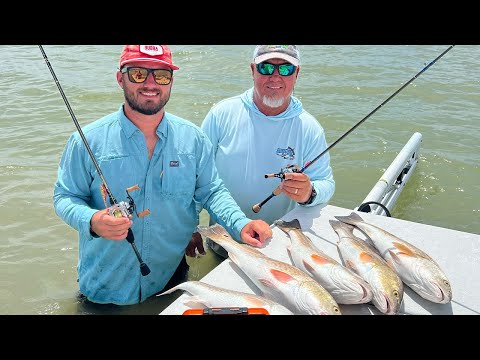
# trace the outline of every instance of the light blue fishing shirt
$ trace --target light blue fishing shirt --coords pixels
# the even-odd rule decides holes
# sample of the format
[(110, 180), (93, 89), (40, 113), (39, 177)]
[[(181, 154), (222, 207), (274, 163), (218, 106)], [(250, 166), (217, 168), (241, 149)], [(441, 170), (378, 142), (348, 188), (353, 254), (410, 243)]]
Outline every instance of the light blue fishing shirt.
[(139, 262), (130, 243), (126, 240), (116, 241), (90, 236), (90, 219), (96, 211), (105, 208), (101, 190), (102, 181), (78, 132), (73, 133), (66, 145), (58, 167), (58, 176), (54, 189), (53, 201), (56, 214), (79, 233), (79, 259), (77, 267), (80, 291), (90, 300), (99, 303), (112, 303), (122, 305), (139, 303), (163, 289), (181, 261), (198, 221), (197, 205), (204, 207), (217, 222), (226, 228), (236, 240), (240, 241), (240, 231), (250, 221), (237, 205), (219, 177), (215, 165), (212, 144), (199, 127), (190, 122), (166, 112), (155, 133), (159, 136), (152, 158), (148, 158), (147, 146), (144, 134), (124, 115), (122, 105), (119, 110), (84, 127), (83, 131), (108, 186), (117, 202), (128, 201), (126, 189), (138, 184), (139, 189), (130, 192), (138, 212), (148, 209), (150, 214), (140, 218), (133, 214), (133, 226), (134, 242), (143, 260), (152, 272), (146, 276), (141, 275)]
[[(209, 111), (201, 126), (213, 143), (217, 167), (220, 176), (244, 213), (251, 219), (262, 219), (271, 224), (299, 205), (284, 194), (276, 195), (264, 205), (259, 213), (253, 213), (252, 205), (259, 203), (269, 196), (280, 183), (280, 178), (265, 178), (265, 174), (277, 173), (290, 164), (295, 164), (301, 167), (321, 154), (327, 147), (324, 130), (317, 120), (304, 109), (299, 99), (293, 96), (287, 109), (281, 114), (274, 116), (267, 116), (261, 113), (253, 101), (253, 87), (241, 94), (221, 101)], [(335, 192), (335, 183), (332, 172), (329, 153), (327, 152), (305, 170), (318, 194), (310, 206), (327, 203)]]

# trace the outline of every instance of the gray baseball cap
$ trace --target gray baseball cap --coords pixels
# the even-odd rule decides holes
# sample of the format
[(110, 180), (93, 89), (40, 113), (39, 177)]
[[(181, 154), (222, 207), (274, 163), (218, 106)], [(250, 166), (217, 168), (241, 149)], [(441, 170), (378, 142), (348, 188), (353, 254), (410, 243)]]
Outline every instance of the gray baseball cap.
[(253, 56), (253, 63), (258, 64), (267, 60), (276, 58), (283, 59), (297, 67), (300, 63), (300, 54), (298, 49), (296, 45), (256, 45)]

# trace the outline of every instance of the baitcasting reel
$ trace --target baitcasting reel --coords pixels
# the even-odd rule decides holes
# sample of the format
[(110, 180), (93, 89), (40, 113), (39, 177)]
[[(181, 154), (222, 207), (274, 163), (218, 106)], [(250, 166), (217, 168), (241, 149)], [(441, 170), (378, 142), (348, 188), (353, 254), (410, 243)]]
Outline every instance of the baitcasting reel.
[(140, 218), (151, 213), (148, 209), (143, 211), (139, 213), (136, 212), (136, 205), (133, 199), (128, 192), (139, 189), (138, 185), (134, 186), (126, 189), (127, 197), (129, 201), (128, 202), (122, 201), (118, 203), (114, 204), (108, 208), (109, 214), (110, 215), (117, 218), (122, 217), (128, 217), (135, 212), (138, 218)]
[(288, 165), (287, 167), (280, 169), (282, 170), (278, 173), (270, 174), (266, 174), (265, 177), (266, 178), (276, 177), (282, 179), (280, 180), (284, 180), (285, 178), (285, 174), (288, 173), (299, 173), (301, 169), (298, 165)]

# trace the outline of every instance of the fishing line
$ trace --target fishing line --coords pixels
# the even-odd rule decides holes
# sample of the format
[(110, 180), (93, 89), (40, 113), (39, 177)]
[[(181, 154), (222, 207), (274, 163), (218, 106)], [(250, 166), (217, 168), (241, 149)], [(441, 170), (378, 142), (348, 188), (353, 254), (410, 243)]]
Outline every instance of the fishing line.
[[(110, 205), (118, 208), (123, 213), (124, 208), (123, 203), (118, 203), (109, 188), (97, 161), (90, 147), (77, 119), (59, 82), (44, 50), (42, 45), (38, 45), (45, 61), (59, 90), (61, 95), (75, 125), (87, 150), (101, 180), (104, 189), (108, 195), (110, 201)], [(143, 261), (134, 242), (134, 236), (130, 227), (126, 239), (132, 246), (132, 247), (140, 264), (141, 275), (145, 276), (149, 274), (150, 270), (146, 264)]]
[[(273, 174), (269, 174), (265, 175), (265, 178), (272, 177), (277, 177), (283, 180), (286, 172), (293, 172), (302, 173), (311, 165), (327, 152), (335, 146), (344, 138), (348, 135), (395, 96), (411, 83), (455, 46), (456, 45), (451, 45), (444, 51), (396, 91), (385, 100), (366, 116), (358, 122), (350, 129), (322, 152), (316, 157), (312, 160), (307, 162), (300, 170), (294, 167), (291, 167), (284, 169), (279, 173)], [(259, 203), (252, 206), (252, 210), (257, 213), (261, 210), (262, 206), (275, 196), (280, 194), (282, 191), (279, 185), (266, 199)]]

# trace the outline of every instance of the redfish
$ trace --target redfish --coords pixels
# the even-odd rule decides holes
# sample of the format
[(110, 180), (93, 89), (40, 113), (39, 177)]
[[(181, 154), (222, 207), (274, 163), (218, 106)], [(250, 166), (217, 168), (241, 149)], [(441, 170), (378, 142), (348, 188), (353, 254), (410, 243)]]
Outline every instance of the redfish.
[(283, 306), (267, 298), (257, 295), (243, 292), (231, 290), (216, 286), (199, 281), (185, 281), (156, 296), (166, 295), (178, 290), (183, 290), (192, 295), (184, 301), (185, 305), (193, 307), (199, 304), (205, 307), (215, 308), (216, 307), (236, 307), (259, 308), (267, 310), (270, 315), (293, 315), (292, 312)]
[(370, 284), (373, 292), (372, 302), (378, 310), (385, 314), (392, 315), (398, 313), (403, 300), (404, 289), (402, 281), (398, 275), (376, 251), (373, 247), (363, 240), (357, 237), (353, 233), (353, 226), (338, 221), (330, 220), (330, 224), (339, 237), (337, 245), (345, 265), (354, 271)]
[(315, 280), (304, 272), (292, 265), (269, 257), (265, 255), (257, 249), (247, 244), (242, 244), (234, 240), (221, 225), (216, 224), (209, 227), (203, 226), (197, 226), (198, 233), (209, 238), (224, 248), (228, 253), (229, 257), (250, 279), (262, 292), (262, 295), (286, 307), (295, 314), (314, 315), (341, 315), (340, 308), (330, 293), (326, 290)]
[(289, 236), (291, 244), (287, 249), (292, 259), (294, 265), (311, 276), (321, 284), (334, 298), (340, 304), (356, 304), (367, 303), (371, 301), (373, 295), (371, 286), (357, 274), (326, 254), (315, 246), (310, 238), (303, 233), (298, 219), (294, 219), (289, 222), (278, 220), (273, 223), (277, 226)]
[(452, 298), (452, 290), (451, 285), (446, 275), (437, 263), (428, 254), (404, 240), (372, 224), (367, 223), (357, 214), (353, 212), (348, 216), (335, 216), (338, 220), (355, 226), (367, 235), (373, 243), (375, 247), (390, 266), (396, 270), (403, 282), (419, 295), (423, 298), (436, 303), (444, 304), (450, 302)]

